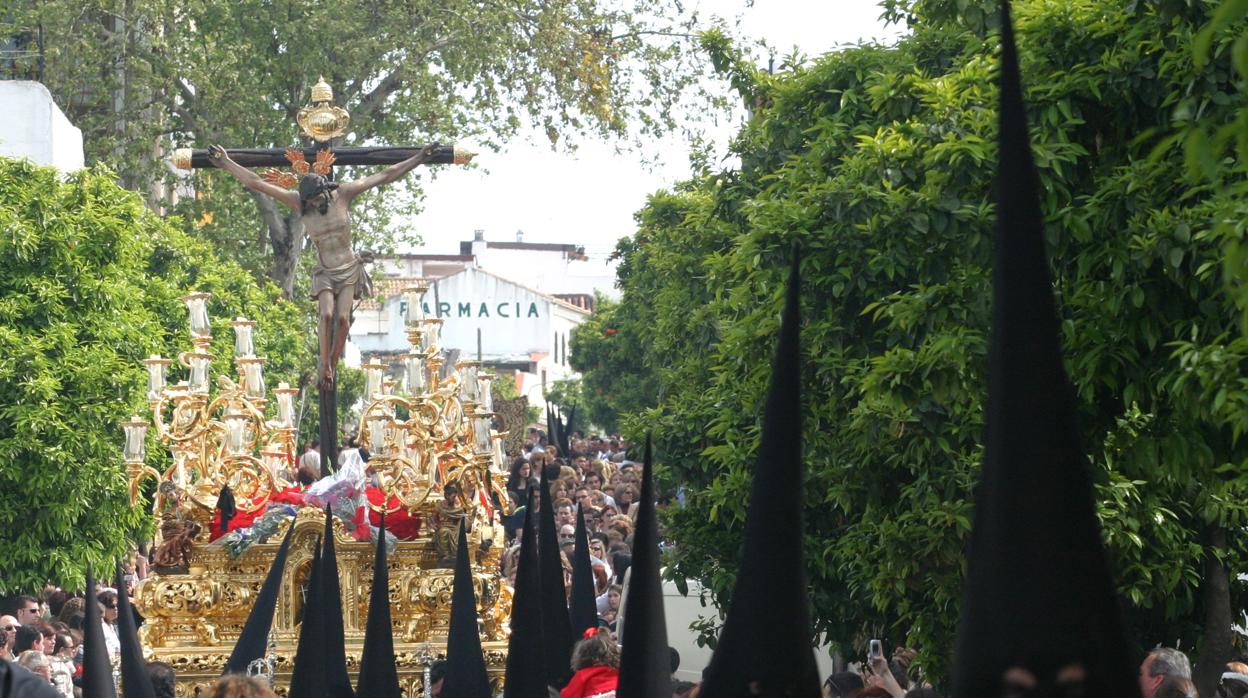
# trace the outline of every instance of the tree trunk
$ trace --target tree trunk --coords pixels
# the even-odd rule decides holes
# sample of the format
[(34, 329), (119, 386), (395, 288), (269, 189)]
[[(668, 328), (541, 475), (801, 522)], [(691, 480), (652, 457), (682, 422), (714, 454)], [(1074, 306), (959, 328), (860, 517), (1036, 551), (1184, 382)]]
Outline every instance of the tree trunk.
[(286, 212), (280, 209), (276, 201), (266, 195), (253, 192), (253, 197), (256, 201), (267, 230), (273, 256), (270, 276), (281, 289), (285, 297), (292, 300), (296, 298), (295, 283), (299, 257), (303, 248), (305, 233), (301, 218), (295, 211)]
[(1226, 530), (1215, 523), (1206, 532), (1208, 537), (1202, 588), (1202, 593), (1205, 610), (1205, 626), (1199, 659), (1194, 669), (1193, 679), (1201, 696), (1215, 696), (1226, 663), (1229, 659), (1232, 651), (1232, 613), (1230, 601), (1228, 572), (1217, 555), (1226, 551)]

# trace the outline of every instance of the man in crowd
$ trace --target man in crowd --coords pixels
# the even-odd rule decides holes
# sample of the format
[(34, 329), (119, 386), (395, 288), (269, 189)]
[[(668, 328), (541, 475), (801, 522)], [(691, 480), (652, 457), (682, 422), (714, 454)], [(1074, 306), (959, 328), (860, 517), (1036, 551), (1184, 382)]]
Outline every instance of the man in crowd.
[(555, 509), (556, 525), (561, 527), (564, 526), (575, 526), (575, 512), (572, 502), (567, 499), (561, 499), (554, 503)]
[(19, 624), (24, 625), (34, 624), (41, 619), (41, 615), (38, 600), (30, 596), (22, 595), (14, 599), (9, 610), (16, 619)]
[(1187, 657), (1180, 651), (1164, 647), (1157, 647), (1148, 654), (1140, 666), (1139, 681), (1141, 692), (1143, 698), (1156, 698), (1158, 687), (1170, 676), (1187, 679), (1191, 679), (1191, 666)]

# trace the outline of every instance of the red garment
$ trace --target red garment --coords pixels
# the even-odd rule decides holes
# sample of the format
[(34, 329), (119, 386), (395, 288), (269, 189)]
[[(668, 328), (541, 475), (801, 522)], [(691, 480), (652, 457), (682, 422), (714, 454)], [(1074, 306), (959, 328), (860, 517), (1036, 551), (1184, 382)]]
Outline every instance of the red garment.
[[(392, 496), (388, 503), (387, 509), (399, 508), (398, 510), (388, 512), (386, 516), (386, 530), (400, 540), (414, 540), (420, 536), (421, 522), (419, 517), (410, 515), (406, 509), (401, 508), (397, 497)], [(381, 506), (383, 499), (382, 492), (377, 488), (370, 486), (365, 491), (369, 503), (374, 506)], [(381, 522), (380, 512), (369, 507), (369, 521), (374, 527), (379, 527)]]
[[(229, 522), (228, 531), (221, 528), (220, 521), (220, 510), (214, 510), (210, 525), (210, 540), (214, 541), (229, 531), (235, 531), (252, 526), (267, 511), (267, 506), (263, 506), (249, 514), (238, 510)], [(275, 502), (303, 506), (303, 488), (296, 486), (273, 493), (267, 498), (271, 502)], [(262, 500), (258, 498), (253, 501), (253, 505)]]
[(585, 698), (607, 694), (613, 696), (618, 684), (618, 669), (607, 666), (590, 666), (576, 672), (569, 683), (560, 692), (561, 698)]
[(210, 541), (215, 541), (229, 531), (233, 531), (249, 527), (264, 514), (264, 506), (252, 513), (244, 513), (240, 508), (229, 521), (228, 530), (221, 527), (221, 513), (219, 509), (214, 509), (213, 516), (210, 522)]

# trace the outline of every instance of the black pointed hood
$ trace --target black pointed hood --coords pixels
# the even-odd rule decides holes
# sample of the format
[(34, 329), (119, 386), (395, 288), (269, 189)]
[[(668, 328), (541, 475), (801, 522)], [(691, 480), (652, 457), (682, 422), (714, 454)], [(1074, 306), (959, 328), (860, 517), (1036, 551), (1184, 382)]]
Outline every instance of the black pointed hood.
[(329, 698), (353, 698), (354, 694), (346, 667), (345, 632), (341, 601), (340, 580), (333, 533), (333, 517), (327, 507), (321, 561), (323, 572), (319, 610), (325, 616), (325, 638), (326, 678)]
[(471, 553), (464, 525), (461, 521), (452, 595), (451, 617), (447, 648), (447, 669), (441, 693), (442, 698), (490, 698), (492, 694), (479, 634), (477, 604), (470, 558)]
[(246, 673), (248, 664), (267, 655), (268, 640), (277, 603), (289, 549), (295, 526), (293, 517), (289, 526), (232, 652), (224, 668), (223, 673)]
[(510, 620), (510, 631), (504, 688), (504, 698), (548, 698), (544, 653), (543, 623), (540, 596), (540, 582), (535, 505), (536, 493), (530, 488), (520, 548)]
[(321, 561), (322, 544), (319, 538), (313, 547), (313, 559), (310, 566), (306, 590), (302, 605), (302, 616), (291, 681), (288, 693), (289, 698), (323, 698), (328, 695), (325, 666), (325, 623), (323, 613), (319, 611), (321, 604), (323, 571)]
[(115, 574), (115, 584), (117, 591), (117, 629), (121, 653), (121, 678), (125, 698), (155, 698), (155, 692), (146, 669), (146, 664), (138, 638), (136, 620), (125, 586), (121, 565), (117, 563)]
[[(803, 479), (800, 373), (800, 254), (795, 245), (778, 342), (764, 414), (761, 439), (749, 503), (741, 558), (729, 610), (700, 695), (706, 698), (726, 698), (751, 695), (819, 698), (821, 691), (817, 667), (813, 655), (803, 554)], [(626, 605), (626, 642), (633, 631), (631, 598)], [(751, 693), (750, 684), (761, 686), (761, 693)], [(642, 571), (634, 569), (634, 581)]]
[(83, 671), (81, 688), (83, 698), (116, 698), (112, 675), (112, 670), (103, 634), (102, 621), (96, 591), (96, 583), (91, 566), (88, 565), (86, 576), (86, 590), (83, 646), (84, 650)]
[(540, 498), (538, 548), (540, 568), (543, 632), (545, 643), (547, 678), (548, 684), (561, 689), (571, 677), (570, 658), (574, 642), (569, 618), (563, 571), (548, 480), (543, 478), (540, 484)]
[(989, 351), (989, 387), (986, 446), (976, 501), (954, 671), (954, 695), (967, 698), (999, 694), (1002, 675), (1013, 666), (1026, 669), (1039, 681), (1041, 694), (1051, 692), (1056, 671), (1071, 664), (1081, 664), (1088, 674), (1087, 695), (1138, 698), (1139, 694), (1118, 614), (1118, 601), (1100, 536), (1088, 467), (1074, 417), (1074, 393), (1063, 364), (1038, 195), (1038, 180), (1031, 153), (1008, 1), (1003, 3), (995, 250), (993, 326)]
[(588, 541), (588, 533), (582, 508), (577, 507), (576, 538), (573, 560), (572, 585), (569, 613), (572, 637), (580, 637), (586, 629), (598, 627), (598, 620), (596, 586), (591, 563)]
[(385, 514), (383, 510), (374, 557), (373, 574), (364, 642), (356, 691), (357, 696), (375, 698), (401, 698), (402, 692), (398, 677), (393, 640), (393, 630), (389, 595), (388, 568), (386, 556), (386, 539)]
[(646, 698), (650, 696), (666, 695), (671, 692), (671, 661), (667, 636), (662, 583), (660, 575), (660, 551), (654, 489), (651, 438), (646, 440), (641, 489), (639, 497), (628, 597), (625, 603), (627, 634), (624, 638), (617, 698)]

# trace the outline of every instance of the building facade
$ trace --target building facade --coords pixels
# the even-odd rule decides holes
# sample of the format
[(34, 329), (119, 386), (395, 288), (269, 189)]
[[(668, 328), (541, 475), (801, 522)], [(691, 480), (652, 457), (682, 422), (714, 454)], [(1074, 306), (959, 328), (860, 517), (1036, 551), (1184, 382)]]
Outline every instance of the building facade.
[[(531, 405), (543, 406), (545, 388), (554, 381), (574, 376), (568, 361), (568, 345), (572, 330), (588, 317), (589, 310), (474, 266), (464, 266), (460, 271), (435, 279), (424, 278), (430, 289), (424, 296), (425, 316), (443, 318), (441, 346), (465, 358), (477, 358), (501, 375), (513, 375), (519, 392), (528, 397)], [(375, 357), (394, 366), (394, 375), (399, 375), (400, 355), (408, 349), (405, 323), (406, 303), (403, 289), (422, 279), (404, 276), (388, 276), (379, 282), (375, 299), (362, 301), (355, 311), (350, 338), (361, 359)]]

